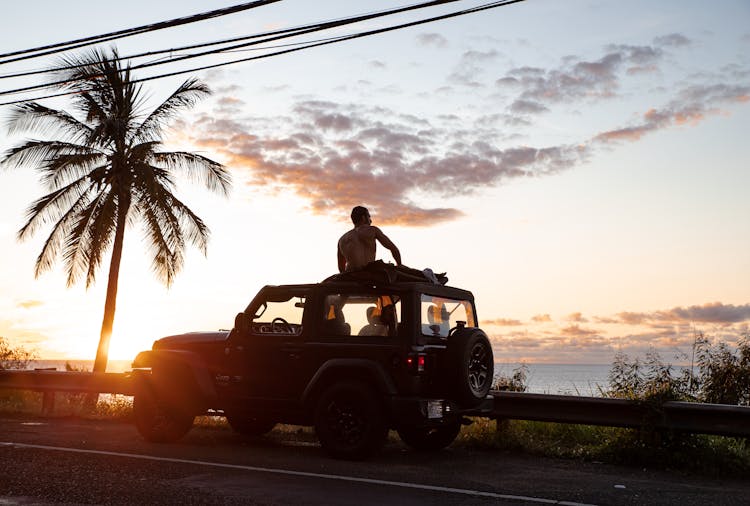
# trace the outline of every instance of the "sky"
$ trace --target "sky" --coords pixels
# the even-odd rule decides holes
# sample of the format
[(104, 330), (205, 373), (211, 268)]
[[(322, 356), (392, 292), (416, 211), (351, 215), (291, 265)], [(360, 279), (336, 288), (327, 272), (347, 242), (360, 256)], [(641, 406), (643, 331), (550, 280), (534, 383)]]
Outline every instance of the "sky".
[[(214, 195), (187, 181), (180, 181), (178, 194), (212, 229), (207, 256), (191, 250), (173, 286), (167, 290), (152, 273), (141, 230), (136, 224), (127, 230), (110, 359), (129, 359), (161, 336), (196, 330), (225, 329), (264, 284), (317, 283), (336, 271), (336, 242), (351, 226), (348, 213), (355, 204), (369, 206), (374, 222), (399, 246), (405, 265), (448, 273), (449, 283), (474, 292), (480, 324), (492, 341), (497, 362), (610, 363), (618, 351), (637, 357), (655, 349), (668, 362), (685, 363), (697, 333), (732, 343), (750, 330), (750, 166), (750, 4), (746, 0), (698, 1), (527, 0), (517, 4), (317, 48), (146, 82), (152, 109), (187, 78), (197, 77), (209, 85), (214, 93), (172, 125), (164, 141), (170, 149), (189, 149), (226, 164), (235, 184), (228, 199)], [(107, 264), (93, 287), (66, 287), (62, 265), (34, 279), (34, 263), (49, 228), (21, 243), (15, 238), (29, 204), (45, 192), (32, 168), (0, 169), (0, 336), (45, 358), (94, 359), (102, 319)], [(228, 1), (78, 2), (43, 1), (17, 7), (0, 17), (3, 53), (183, 16), (235, 4)], [(286, 0), (238, 14), (117, 41), (121, 55), (258, 33), (406, 5), (392, 0), (350, 2)], [(324, 37), (375, 28), (481, 4), (465, 0), (452, 5), (337, 29)], [(172, 71), (269, 53), (268, 47), (168, 66)], [(55, 64), (50, 57), (0, 66), (0, 74)], [(7, 105), (0, 108), (0, 151), (26, 138), (6, 134)], [(0, 90), (39, 82), (21, 79), (1, 79)], [(143, 78), (164, 71), (159, 67), (134, 71)], [(43, 102), (50, 107), (67, 108), (64, 97)], [(379, 247), (377, 257), (392, 262), (389, 251)], [(322, 37), (311, 33), (297, 41)]]

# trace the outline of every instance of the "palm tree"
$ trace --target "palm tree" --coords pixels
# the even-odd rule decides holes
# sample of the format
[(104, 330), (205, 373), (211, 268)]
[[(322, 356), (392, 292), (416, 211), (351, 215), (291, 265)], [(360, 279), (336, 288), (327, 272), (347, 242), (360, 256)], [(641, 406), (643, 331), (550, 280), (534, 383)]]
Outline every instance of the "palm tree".
[(27, 211), (27, 222), (18, 232), (19, 241), (30, 237), (42, 226), (52, 224), (52, 230), (36, 260), (35, 277), (49, 270), (60, 255), (65, 263), (68, 287), (84, 276), (87, 288), (93, 283), (104, 254), (112, 248), (102, 327), (94, 367), (95, 372), (105, 372), (114, 320), (119, 272), (125, 232), (128, 225), (142, 221), (153, 260), (152, 265), (156, 276), (169, 287), (182, 266), (187, 243), (197, 246), (205, 255), (209, 231), (203, 221), (174, 195), (175, 176), (180, 172), (204, 184), (208, 189), (227, 195), (231, 186), (230, 176), (222, 165), (195, 153), (162, 151), (161, 137), (165, 126), (180, 110), (191, 107), (211, 90), (195, 79), (187, 80), (162, 103), (148, 114), (142, 114), (142, 86), (131, 82), (129, 65), (121, 66), (116, 49), (110, 55), (97, 49), (79, 57), (65, 58), (59, 75), (68, 82), (59, 86), (72, 93), (72, 108), (77, 115), (30, 102), (13, 107), (8, 123), (9, 132), (35, 131), (58, 140), (26, 140), (5, 152), (0, 162), (7, 167), (31, 166), (37, 170), (49, 193), (32, 203)]

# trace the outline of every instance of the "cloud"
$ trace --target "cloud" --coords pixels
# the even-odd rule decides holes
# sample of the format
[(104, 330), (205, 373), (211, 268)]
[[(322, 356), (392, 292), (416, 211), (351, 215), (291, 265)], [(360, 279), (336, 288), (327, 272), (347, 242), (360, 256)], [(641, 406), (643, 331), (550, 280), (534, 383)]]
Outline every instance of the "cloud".
[(484, 320), (480, 323), (483, 325), (494, 326), (519, 326), (524, 324), (520, 320), (504, 318), (498, 318), (493, 320)]
[(549, 111), (549, 108), (538, 102), (529, 100), (524, 100), (520, 99), (514, 101), (511, 105), (509, 109), (514, 113), (523, 114), (536, 114), (544, 112)]
[[(412, 226), (427, 226), (460, 218), (461, 210), (448, 207), (433, 208), (421, 206), (416, 200), (422, 195), (443, 199), (459, 195), (470, 195), (513, 179), (553, 174), (576, 165), (588, 156), (585, 147), (564, 145), (541, 148), (522, 146), (500, 149), (482, 139), (486, 134), (479, 128), (461, 130), (454, 119), (428, 120), (383, 108), (316, 100), (296, 102), (290, 116), (243, 120), (204, 116), (189, 131), (197, 145), (220, 153), (233, 170), (245, 173), (249, 185), (272, 193), (283, 190), (291, 191), (307, 201), (309, 210), (315, 214), (330, 214), (332, 207), (347, 208), (360, 204), (373, 207), (379, 223)], [(488, 128), (486, 137), (493, 140), (494, 128)]]
[(499, 87), (518, 86), (521, 90), (514, 102), (519, 100), (535, 102), (541, 105), (565, 101), (578, 100), (585, 98), (608, 98), (614, 96), (618, 85), (617, 72), (627, 57), (618, 51), (610, 53), (595, 61), (567, 61), (560, 67), (549, 70), (533, 67), (521, 67), (510, 70), (506, 75), (499, 78), (494, 82)]
[(566, 319), (570, 322), (585, 323), (589, 322), (588, 321), (587, 319), (583, 317), (581, 312), (576, 312), (569, 314)]
[(24, 309), (28, 309), (41, 306), (44, 305), (44, 302), (37, 300), (25, 300), (27, 301), (22, 301), (17, 303), (16, 306)]
[(570, 325), (570, 326), (562, 328), (560, 332), (566, 336), (572, 336), (576, 337), (585, 336), (593, 336), (601, 334), (601, 332), (596, 330), (588, 329), (583, 328), (578, 325)]
[(484, 73), (489, 64), (496, 60), (501, 54), (497, 51), (493, 49), (488, 51), (483, 51), (471, 50), (463, 53), (457, 65), (448, 77), (450, 83), (473, 88), (479, 88), (485, 85), (478, 80), (480, 75)]
[(532, 321), (538, 323), (544, 323), (553, 321), (549, 314), (538, 314), (540, 315), (536, 315), (531, 318)]
[(725, 304), (718, 302), (713, 302), (702, 305), (695, 305), (687, 307), (677, 307), (667, 310), (662, 310), (650, 312), (622, 312), (617, 314), (620, 323), (632, 325), (640, 325), (658, 322), (681, 323), (703, 323), (728, 324), (746, 322), (750, 321), (750, 304), (736, 306), (731, 304)]
[(668, 47), (681, 47), (688, 46), (692, 44), (692, 40), (681, 34), (677, 33), (673, 33), (667, 35), (654, 38), (654, 44), (659, 46)]
[(417, 41), (419, 45), (424, 46), (431, 46), (439, 48), (444, 48), (448, 46), (448, 40), (443, 36), (437, 33), (425, 33), (417, 35)]
[(613, 44), (607, 46), (603, 55), (597, 59), (588, 60), (575, 56), (564, 57), (557, 67), (548, 69), (526, 66), (514, 68), (495, 80), (495, 86), (503, 90), (515, 90), (518, 94), (511, 100), (510, 111), (531, 114), (536, 114), (547, 111), (550, 104), (586, 100), (610, 99), (617, 96), (620, 86), (620, 76), (623, 72), (627, 74), (640, 74), (657, 72), (664, 55), (663, 46), (675, 47), (688, 44), (687, 38), (678, 34), (660, 37), (654, 46)]
[(722, 84), (712, 85), (698, 85), (689, 87), (682, 90), (677, 98), (661, 109), (652, 108), (642, 115), (642, 121), (635, 125), (606, 131), (595, 136), (594, 141), (605, 143), (640, 140), (644, 135), (673, 126), (686, 125), (695, 125), (703, 120), (709, 115), (721, 112), (720, 105), (746, 103), (750, 101), (750, 86), (745, 86)]

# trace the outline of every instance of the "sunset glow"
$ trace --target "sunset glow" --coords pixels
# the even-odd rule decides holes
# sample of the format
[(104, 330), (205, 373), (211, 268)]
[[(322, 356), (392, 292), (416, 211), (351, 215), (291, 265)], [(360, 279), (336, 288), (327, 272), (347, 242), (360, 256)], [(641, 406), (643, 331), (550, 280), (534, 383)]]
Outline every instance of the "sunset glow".
[[(750, 3), (740, 0), (718, 2), (684, 1), (528, 0), (515, 5), (379, 35), (196, 73), (215, 93), (174, 124), (166, 140), (170, 149), (195, 151), (225, 164), (234, 177), (234, 190), (227, 200), (189, 184), (179, 184), (178, 195), (212, 229), (207, 258), (192, 249), (172, 288), (166, 289), (153, 276), (139, 225), (127, 229), (110, 359), (129, 359), (161, 336), (196, 330), (226, 329), (262, 285), (319, 282), (336, 271), (336, 241), (351, 225), (348, 212), (357, 204), (369, 206), (373, 221), (399, 246), (405, 265), (447, 273), (451, 284), (474, 291), (480, 325), (490, 335), (498, 362), (610, 363), (616, 351), (640, 354), (653, 347), (669, 361), (684, 362), (697, 332), (732, 342), (750, 330), (750, 142)], [(0, 336), (38, 352), (42, 358), (94, 359), (101, 324), (106, 282), (106, 263), (92, 288), (66, 287), (61, 266), (34, 280), (34, 263), (48, 231), (22, 243), (15, 239), (29, 204), (45, 193), (36, 173), (29, 169), (0, 171)], [(120, 29), (234, 4), (216, 1), (102, 3), (83, 0), (71, 3), (45, 1), (8, 10), (0, 19), (4, 52)], [(122, 55), (231, 37), (399, 6), (399, 2), (284, 1), (233, 16), (117, 41)], [(154, 104), (191, 75), (144, 82)], [(3, 73), (47, 66), (54, 60), (41, 59), (0, 68)], [(29, 78), (0, 81), (2, 89), (38, 82)], [(2, 152), (20, 140), (3, 132), (0, 145)], [(45, 101), (50, 107), (65, 108), (64, 97)], [(423, 13), (399, 16), (401, 22), (427, 15)], [(145, 68), (133, 73), (144, 77), (158, 72)], [(367, 29), (396, 21), (369, 21)], [(381, 248), (377, 257), (390, 260), (389, 252)], [(447, 5), (429, 15), (456, 9)]]

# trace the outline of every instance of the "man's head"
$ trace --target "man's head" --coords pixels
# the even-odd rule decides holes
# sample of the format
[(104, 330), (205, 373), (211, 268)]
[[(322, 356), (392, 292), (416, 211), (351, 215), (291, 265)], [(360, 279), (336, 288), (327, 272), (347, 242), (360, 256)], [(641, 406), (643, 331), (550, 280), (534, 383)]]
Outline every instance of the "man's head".
[(371, 224), (370, 214), (367, 208), (361, 206), (357, 206), (352, 209), (351, 215), (351, 219), (354, 225)]

